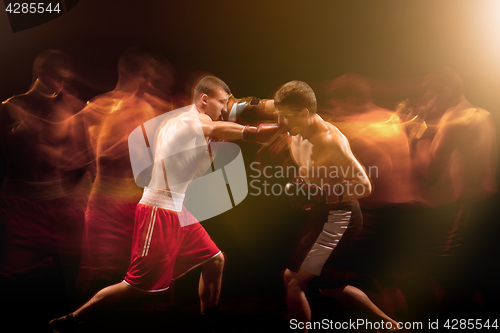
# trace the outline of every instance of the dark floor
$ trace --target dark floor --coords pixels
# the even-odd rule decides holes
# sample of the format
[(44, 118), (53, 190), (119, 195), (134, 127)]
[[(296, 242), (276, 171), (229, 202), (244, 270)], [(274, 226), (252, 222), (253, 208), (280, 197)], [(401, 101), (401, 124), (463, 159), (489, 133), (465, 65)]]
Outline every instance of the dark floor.
[[(260, 282), (253, 286), (247, 281), (236, 282), (227, 277), (221, 297), (219, 313), (215, 319), (204, 319), (199, 314), (199, 303), (197, 293), (197, 280), (200, 272), (194, 270), (174, 284), (171, 291), (162, 295), (156, 295), (122, 307), (113, 309), (97, 314), (92, 322), (87, 322), (79, 328), (79, 332), (86, 333), (179, 332), (194, 333), (199, 332), (242, 333), (265, 332), (281, 332), (296, 331), (286, 316), (285, 294), (280, 280), (271, 278), (266, 285)], [(34, 280), (2, 284), (2, 321), (5, 325), (0, 332), (51, 332), (47, 324), (51, 319), (68, 313), (78, 305), (79, 300), (70, 297), (64, 286), (64, 279), (55, 275), (51, 277), (46, 275)], [(500, 293), (498, 287), (493, 286), (493, 281), (486, 282), (467, 292), (450, 296), (449, 301), (438, 306), (432, 302), (427, 303), (435, 306), (417, 314), (415, 300), (425, 292), (418, 290), (411, 291), (407, 286), (402, 286), (402, 291), (408, 302), (408, 312), (400, 317), (403, 322), (422, 323), (422, 327), (411, 331), (418, 332), (442, 332), (447, 319), (482, 319), (483, 323), (489, 318), (491, 324), (500, 317), (500, 308), (496, 303), (496, 299)], [(309, 295), (313, 316), (312, 321), (318, 323), (347, 323), (363, 319), (372, 323), (378, 321), (363, 311), (341, 306), (335, 301), (320, 294), (313, 281)], [(367, 283), (363, 288), (373, 301), (380, 304), (385, 289)], [(345, 332), (376, 332), (365, 325), (356, 328), (350, 326)], [(439, 320), (440, 330), (428, 329), (429, 323)], [(331, 326), (321, 326), (310, 332), (327, 332)]]
[[(84, 333), (179, 332), (213, 332), (228, 333), (279, 332), (296, 331), (287, 319), (285, 295), (281, 274), (286, 252), (283, 245), (290, 236), (291, 222), (287, 220), (287, 228), (270, 224), (268, 220), (254, 219), (248, 227), (240, 223), (236, 232), (230, 222), (206, 226), (210, 234), (226, 252), (227, 258), (220, 303), (220, 312), (216, 321), (210, 322), (200, 317), (197, 290), (200, 269), (193, 270), (175, 282), (169, 292), (100, 313), (79, 330)], [(474, 322), (476, 331), (497, 331), (500, 318), (500, 283), (500, 268), (498, 264), (500, 226), (496, 217), (500, 215), (495, 213), (490, 219), (477, 220), (469, 236), (470, 241), (463, 261), (452, 271), (442, 266), (434, 266), (432, 273), (443, 288), (441, 292), (433, 286), (428, 274), (417, 269), (430, 266), (427, 261), (413, 262), (405, 258), (404, 265), (383, 265), (376, 258), (373, 272), (378, 279), (367, 273), (352, 284), (360, 287), (374, 302), (399, 321), (422, 325), (411, 332), (430, 332), (459, 331), (465, 320)], [(49, 332), (48, 322), (52, 319), (69, 313), (84, 302), (74, 289), (76, 271), (52, 269), (31, 272), (28, 277), (1, 277), (0, 282), (0, 321), (2, 325), (0, 332), (16, 333)], [(348, 323), (359, 320), (377, 321), (368, 313), (352, 307), (345, 307), (318, 292), (318, 286), (313, 279), (308, 295), (312, 310), (312, 323)], [(349, 326), (347, 332), (376, 332), (363, 326), (356, 328)], [(490, 329), (477, 330), (479, 319), (484, 324), (489, 319)], [(329, 331), (322, 326), (314, 331), (319, 332)], [(429, 328), (430, 323), (438, 325), (437, 329)], [(402, 273), (396, 267), (403, 268), (408, 273)], [(445, 327), (447, 320), (451, 327)]]

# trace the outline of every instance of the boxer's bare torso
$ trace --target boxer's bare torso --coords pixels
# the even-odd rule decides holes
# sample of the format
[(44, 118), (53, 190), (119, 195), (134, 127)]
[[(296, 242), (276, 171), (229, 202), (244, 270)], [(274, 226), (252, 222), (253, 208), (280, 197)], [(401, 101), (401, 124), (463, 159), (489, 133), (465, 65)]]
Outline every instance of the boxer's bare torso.
[(295, 127), (292, 119), (288, 126), (290, 130), (289, 145), (291, 155), (299, 170), (299, 175), (320, 186), (327, 184), (333, 185), (338, 184), (343, 184), (345, 189), (343, 197), (343, 201), (355, 200), (370, 194), (371, 190), (371, 185), (364, 169), (354, 156), (350, 148), (349, 143), (345, 136), (333, 125), (325, 121), (318, 114), (311, 114), (308, 120), (308, 125), (304, 122)]
[(441, 118), (433, 120), (426, 119), (428, 129), (416, 146), (413, 154), (414, 168), (416, 177), (415, 182), (419, 185), (420, 200), (433, 206), (454, 202), (458, 199), (477, 200), (488, 196), (497, 191), (495, 175), (497, 155), (497, 151), (495, 127), (490, 114), (486, 111), (476, 107), (464, 100), (462, 102), (446, 111)]

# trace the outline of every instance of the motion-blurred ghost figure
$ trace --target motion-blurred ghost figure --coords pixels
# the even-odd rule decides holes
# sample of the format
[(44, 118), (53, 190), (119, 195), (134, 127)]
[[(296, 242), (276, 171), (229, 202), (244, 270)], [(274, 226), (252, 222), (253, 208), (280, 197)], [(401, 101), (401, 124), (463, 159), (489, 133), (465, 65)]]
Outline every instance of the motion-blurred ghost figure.
[(369, 273), (377, 279), (389, 314), (400, 319), (405, 315), (405, 302), (399, 289), (393, 289), (396, 285), (395, 275), (406, 259), (401, 256), (400, 231), (408, 213), (406, 207), (415, 200), (411, 180), (411, 165), (409, 144), (402, 121), (393, 111), (375, 105), (372, 100), (371, 88), (368, 82), (361, 74), (347, 73), (333, 80), (328, 89), (329, 105), (332, 121), (349, 140), (353, 152), (365, 169), (373, 186), (372, 194), (359, 200), (363, 215), (363, 228), (358, 245), (360, 269)]
[(118, 67), (119, 78), (114, 90), (96, 97), (90, 101), (83, 111), (85, 123), (96, 165), (96, 175), (85, 217), (85, 226), (82, 245), (82, 261), (78, 278), (78, 288), (86, 298), (103, 287), (116, 282), (121, 281), (129, 265), (134, 221), (135, 208), (141, 197), (143, 189), (137, 186), (134, 179), (129, 155), (128, 138), (131, 131), (151, 119), (165, 112), (172, 110), (172, 105), (167, 99), (173, 84), (173, 70), (167, 60), (158, 55), (154, 55), (135, 49), (129, 49), (123, 53), (119, 60)]
[(423, 82), (423, 96), (415, 104), (415, 110), (419, 117), (425, 121), (426, 129), (418, 140), (412, 146), (412, 162), (414, 181), (419, 202), (425, 204), (416, 217), (414, 235), (417, 245), (415, 274), (423, 283), (430, 282), (428, 291), (432, 294), (431, 302), (439, 304), (448, 296), (459, 289), (465, 275), (470, 270), (466, 265), (471, 262), (469, 257), (474, 249), (470, 247), (465, 247), (473, 225), (486, 218), (484, 209), (480, 209), (481, 205), (497, 192), (496, 172), (497, 154), (497, 144), (495, 124), (489, 112), (472, 104), (465, 98), (463, 83), (459, 75), (449, 67), (434, 70), (426, 76)]
[(35, 60), (33, 70), (33, 82), (28, 92), (14, 96), (3, 102), (0, 112), (0, 130), (1, 152), (7, 166), (6, 174), (0, 193), (1, 254), (0, 259), (0, 276), (9, 278), (50, 276), (64, 266), (66, 273), (77, 268), (79, 263), (81, 235), (87, 201), (91, 186), (90, 163), (82, 118), (79, 112), (86, 103), (77, 96), (78, 92), (76, 88), (83, 80), (74, 61), (68, 56), (56, 50), (48, 50), (41, 53)]

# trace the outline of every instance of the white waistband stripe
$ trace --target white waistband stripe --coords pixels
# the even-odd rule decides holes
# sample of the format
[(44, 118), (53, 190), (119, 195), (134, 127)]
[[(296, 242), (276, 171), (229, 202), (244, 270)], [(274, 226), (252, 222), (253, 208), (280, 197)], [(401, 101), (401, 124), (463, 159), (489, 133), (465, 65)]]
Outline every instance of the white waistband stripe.
[(149, 188), (145, 187), (143, 195), (139, 203), (142, 204), (178, 212), (182, 211), (182, 206), (184, 201), (185, 195), (178, 193), (165, 190)]

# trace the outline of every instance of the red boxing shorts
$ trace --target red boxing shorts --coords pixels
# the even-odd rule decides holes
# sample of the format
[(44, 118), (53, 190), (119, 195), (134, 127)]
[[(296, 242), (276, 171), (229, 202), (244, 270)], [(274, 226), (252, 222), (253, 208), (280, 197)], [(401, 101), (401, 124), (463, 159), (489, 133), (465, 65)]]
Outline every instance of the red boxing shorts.
[[(209, 236), (207, 232), (189, 212), (182, 205), (182, 211), (177, 211), (144, 204), (145, 199), (153, 190), (157, 196), (159, 191), (146, 188), (143, 198), (136, 208), (135, 225), (132, 248), (131, 262), (124, 280), (126, 284), (144, 291), (155, 292), (163, 291), (169, 288), (171, 281), (183, 275), (192, 269), (215, 257), (221, 252)], [(162, 191), (170, 195), (171, 192)]]
[[(69, 266), (78, 266), (80, 252), (81, 236), (84, 223), (84, 215), (91, 184), (91, 178), (86, 174), (78, 183), (74, 183), (67, 179), (43, 182), (33, 182), (22, 180), (5, 178), (0, 191), (0, 276), (13, 277), (32, 276), (38, 272), (47, 272), (60, 265)], [(58, 258), (62, 256), (64, 259), (61, 263)]]
[(139, 198), (122, 198), (95, 191), (90, 197), (85, 215), (85, 225), (82, 239), (81, 258), (77, 281), (77, 287), (85, 298), (90, 297), (105, 286), (113, 284), (122, 279), (130, 264), (132, 242), (134, 229), (135, 213)]

